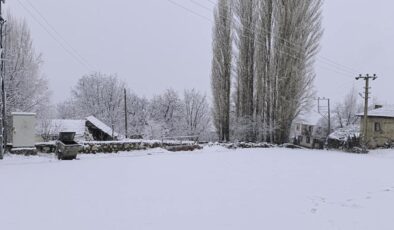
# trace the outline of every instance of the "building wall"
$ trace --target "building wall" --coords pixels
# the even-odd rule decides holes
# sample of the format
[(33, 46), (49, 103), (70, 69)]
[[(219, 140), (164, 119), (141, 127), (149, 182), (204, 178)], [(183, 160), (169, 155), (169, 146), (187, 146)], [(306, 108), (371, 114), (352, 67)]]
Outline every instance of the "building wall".
[(322, 128), (317, 126), (299, 123), (294, 123), (296, 124), (293, 124), (292, 132), (292, 136), (294, 144), (297, 144), (304, 147), (309, 148), (322, 148), (322, 137), (321, 133), (323, 129)]
[[(368, 120), (367, 130), (368, 142), (368, 146), (371, 148), (381, 147), (385, 145), (387, 143), (394, 141), (394, 118), (369, 117)], [(364, 131), (364, 118), (362, 118), (361, 121), (361, 132), (363, 135)], [(380, 130), (375, 128), (377, 123), (380, 124)]]

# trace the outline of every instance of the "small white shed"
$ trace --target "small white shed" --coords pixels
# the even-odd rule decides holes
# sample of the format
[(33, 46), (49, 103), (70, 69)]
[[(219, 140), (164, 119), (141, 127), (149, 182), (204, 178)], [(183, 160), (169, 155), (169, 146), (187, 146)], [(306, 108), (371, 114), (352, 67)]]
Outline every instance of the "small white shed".
[(34, 113), (25, 113), (15, 112), (11, 114), (12, 116), (12, 126), (13, 124), (12, 132), (12, 142), (13, 148), (31, 148), (35, 146), (35, 136), (36, 118), (36, 114)]

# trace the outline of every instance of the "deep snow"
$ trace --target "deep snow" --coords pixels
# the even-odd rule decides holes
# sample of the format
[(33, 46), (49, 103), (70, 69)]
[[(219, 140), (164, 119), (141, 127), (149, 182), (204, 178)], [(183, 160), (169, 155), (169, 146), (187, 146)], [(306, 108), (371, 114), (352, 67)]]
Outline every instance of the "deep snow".
[(327, 151), (276, 149), (257, 149), (229, 150), (219, 147), (208, 147), (199, 151), (183, 153), (170, 153), (160, 149), (127, 153), (104, 155), (81, 155), (78, 161), (57, 161), (52, 155), (43, 155), (35, 157), (6, 156), (5, 160), (0, 162), (0, 229), (38, 229), (42, 230), (63, 229), (139, 229), (197, 230), (208, 229), (218, 230), (263, 229), (320, 229), (380, 229), (394, 229), (394, 151), (389, 150), (375, 151), (368, 155), (358, 155)]

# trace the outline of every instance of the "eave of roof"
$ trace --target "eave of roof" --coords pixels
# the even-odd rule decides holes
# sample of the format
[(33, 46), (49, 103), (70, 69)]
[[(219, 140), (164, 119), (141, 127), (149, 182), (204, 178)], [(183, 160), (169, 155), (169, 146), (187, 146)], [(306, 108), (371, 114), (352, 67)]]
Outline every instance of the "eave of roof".
[[(368, 111), (368, 117), (385, 118), (394, 118), (394, 107), (390, 106), (386, 106), (388, 107), (384, 107)], [(355, 115), (359, 117), (364, 117), (364, 113), (359, 113)]]

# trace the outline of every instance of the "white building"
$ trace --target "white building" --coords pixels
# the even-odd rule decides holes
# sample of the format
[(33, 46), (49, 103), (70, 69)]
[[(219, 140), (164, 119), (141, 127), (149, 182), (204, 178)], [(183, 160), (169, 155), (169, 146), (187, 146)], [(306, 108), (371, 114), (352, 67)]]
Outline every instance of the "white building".
[(322, 148), (324, 144), (327, 133), (327, 127), (324, 127), (325, 122), (323, 122), (325, 118), (320, 114), (315, 111), (311, 111), (304, 114), (295, 119), (292, 126), (291, 137), (293, 142), (298, 145), (309, 148)]

